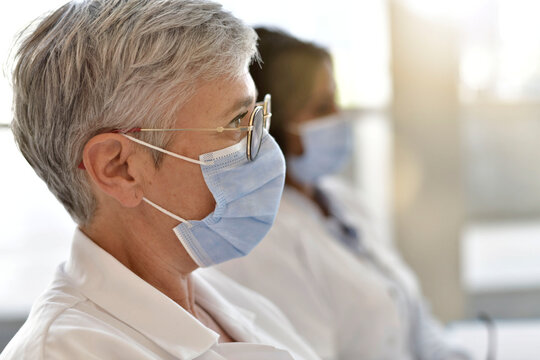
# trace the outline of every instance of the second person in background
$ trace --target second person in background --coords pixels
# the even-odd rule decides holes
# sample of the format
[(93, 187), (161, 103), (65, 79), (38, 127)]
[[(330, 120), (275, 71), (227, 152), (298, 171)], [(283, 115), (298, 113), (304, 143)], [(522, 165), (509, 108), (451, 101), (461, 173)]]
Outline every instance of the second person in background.
[(259, 48), (264, 65), (253, 64), (250, 70), (260, 94), (273, 93), (273, 134), (287, 159), (286, 185), (276, 222), (268, 235), (250, 256), (220, 265), (220, 269), (232, 278), (272, 299), (287, 315), (297, 329), (324, 359), (401, 360), (411, 359), (432, 360), (469, 359), (466, 354), (446, 344), (443, 329), (427, 309), (415, 277), (392, 245), (377, 238), (371, 230), (362, 202), (353, 189), (343, 182), (325, 177), (337, 171), (346, 163), (352, 148), (352, 128), (345, 112), (340, 111), (335, 99), (336, 88), (331, 57), (325, 49), (296, 39), (282, 32), (258, 28)]

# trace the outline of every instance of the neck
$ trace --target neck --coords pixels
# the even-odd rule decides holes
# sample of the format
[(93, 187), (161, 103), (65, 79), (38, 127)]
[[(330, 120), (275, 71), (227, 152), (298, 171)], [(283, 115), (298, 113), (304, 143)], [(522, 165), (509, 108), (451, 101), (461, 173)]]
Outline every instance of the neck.
[(285, 184), (292, 187), (298, 191), (317, 205), (322, 214), (327, 218), (330, 214), (327, 204), (322, 203), (316, 195), (316, 190), (315, 186), (311, 185), (303, 184), (290, 177), (287, 173), (285, 182)]
[[(158, 234), (152, 231), (157, 228), (148, 224), (143, 225), (139, 222), (117, 220), (112, 222), (108, 219), (93, 219), (91, 226), (84, 226), (80, 229), (98, 245), (138, 276), (181, 306), (187, 311), (195, 315), (195, 303), (193, 287), (189, 274), (198, 267), (197, 266), (180, 243), (172, 231), (168, 234)], [(173, 225), (165, 228), (172, 229)], [(129, 224), (129, 226), (122, 226), (122, 224)]]

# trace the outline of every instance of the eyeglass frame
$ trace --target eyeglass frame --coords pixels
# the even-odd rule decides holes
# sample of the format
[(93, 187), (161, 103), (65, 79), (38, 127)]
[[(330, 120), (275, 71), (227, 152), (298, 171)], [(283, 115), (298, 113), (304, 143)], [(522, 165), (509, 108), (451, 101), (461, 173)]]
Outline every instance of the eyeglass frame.
[[(246, 155), (249, 161), (254, 161), (259, 151), (261, 143), (254, 157), (252, 155), (251, 142), (253, 134), (255, 114), (259, 111), (263, 111), (263, 130), (269, 131), (271, 122), (271, 94), (266, 94), (263, 100), (255, 103), (255, 106), (250, 115), (250, 118), (247, 126), (241, 126), (234, 128), (219, 127), (213, 128), (173, 128), (169, 129), (149, 128), (143, 128), (137, 127), (125, 130), (116, 129), (111, 132), (115, 133), (126, 134), (131, 133), (148, 132), (191, 131), (206, 131), (210, 132), (212, 131), (220, 133), (227, 131), (247, 131)], [(81, 169), (85, 169), (84, 164), (81, 162), (78, 167)]]
[(249, 160), (253, 161), (258, 154), (258, 148), (256, 155), (252, 156), (251, 142), (253, 134), (255, 114), (259, 111), (263, 110), (263, 129), (269, 132), (271, 121), (271, 94), (266, 94), (263, 101), (256, 102), (255, 106), (250, 115), (250, 118), (247, 126), (241, 126), (234, 128), (219, 127), (213, 128), (177, 128), (167, 129), (145, 128), (133, 128), (126, 131), (117, 130), (114, 132), (123, 133), (148, 132), (153, 131), (159, 131), (163, 132), (174, 131), (207, 131), (212, 132), (212, 131), (220, 133), (227, 131), (247, 131), (247, 143), (246, 154)]

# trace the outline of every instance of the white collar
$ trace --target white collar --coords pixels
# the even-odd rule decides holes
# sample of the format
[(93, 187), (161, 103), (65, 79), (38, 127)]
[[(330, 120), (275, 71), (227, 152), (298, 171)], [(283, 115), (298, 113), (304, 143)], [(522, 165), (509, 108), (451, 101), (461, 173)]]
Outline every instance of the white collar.
[(74, 236), (70, 258), (63, 269), (72, 282), (85, 296), (112, 315), (135, 329), (153, 341), (172, 355), (179, 358), (193, 358), (199, 356), (217, 343), (219, 335), (205, 326), (188, 312), (165, 295), (139, 277), (77, 229)]
[(191, 276), (192, 276), (197, 303), (219, 323), (223, 330), (238, 342), (260, 343), (260, 339), (256, 336), (255, 324), (256, 316), (254, 313), (235, 304), (231, 304), (227, 299), (223, 297), (215, 285), (216, 281), (221, 281), (220, 277), (224, 276), (212, 268), (205, 268), (194, 271)]

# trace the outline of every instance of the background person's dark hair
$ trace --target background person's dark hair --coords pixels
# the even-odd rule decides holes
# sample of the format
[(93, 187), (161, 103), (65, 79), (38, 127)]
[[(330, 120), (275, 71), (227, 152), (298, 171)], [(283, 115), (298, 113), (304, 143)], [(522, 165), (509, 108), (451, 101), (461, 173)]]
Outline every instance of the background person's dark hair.
[(261, 97), (268, 93), (272, 94), (272, 128), (271, 132), (285, 154), (287, 153), (284, 131), (286, 123), (296, 112), (307, 104), (312, 96), (314, 84), (315, 73), (323, 61), (331, 61), (330, 55), (327, 50), (312, 43), (302, 41), (291, 36), (280, 30), (259, 27), (255, 29), (259, 37), (258, 49), (262, 60), (262, 64), (254, 63), (250, 66), (250, 72)]

